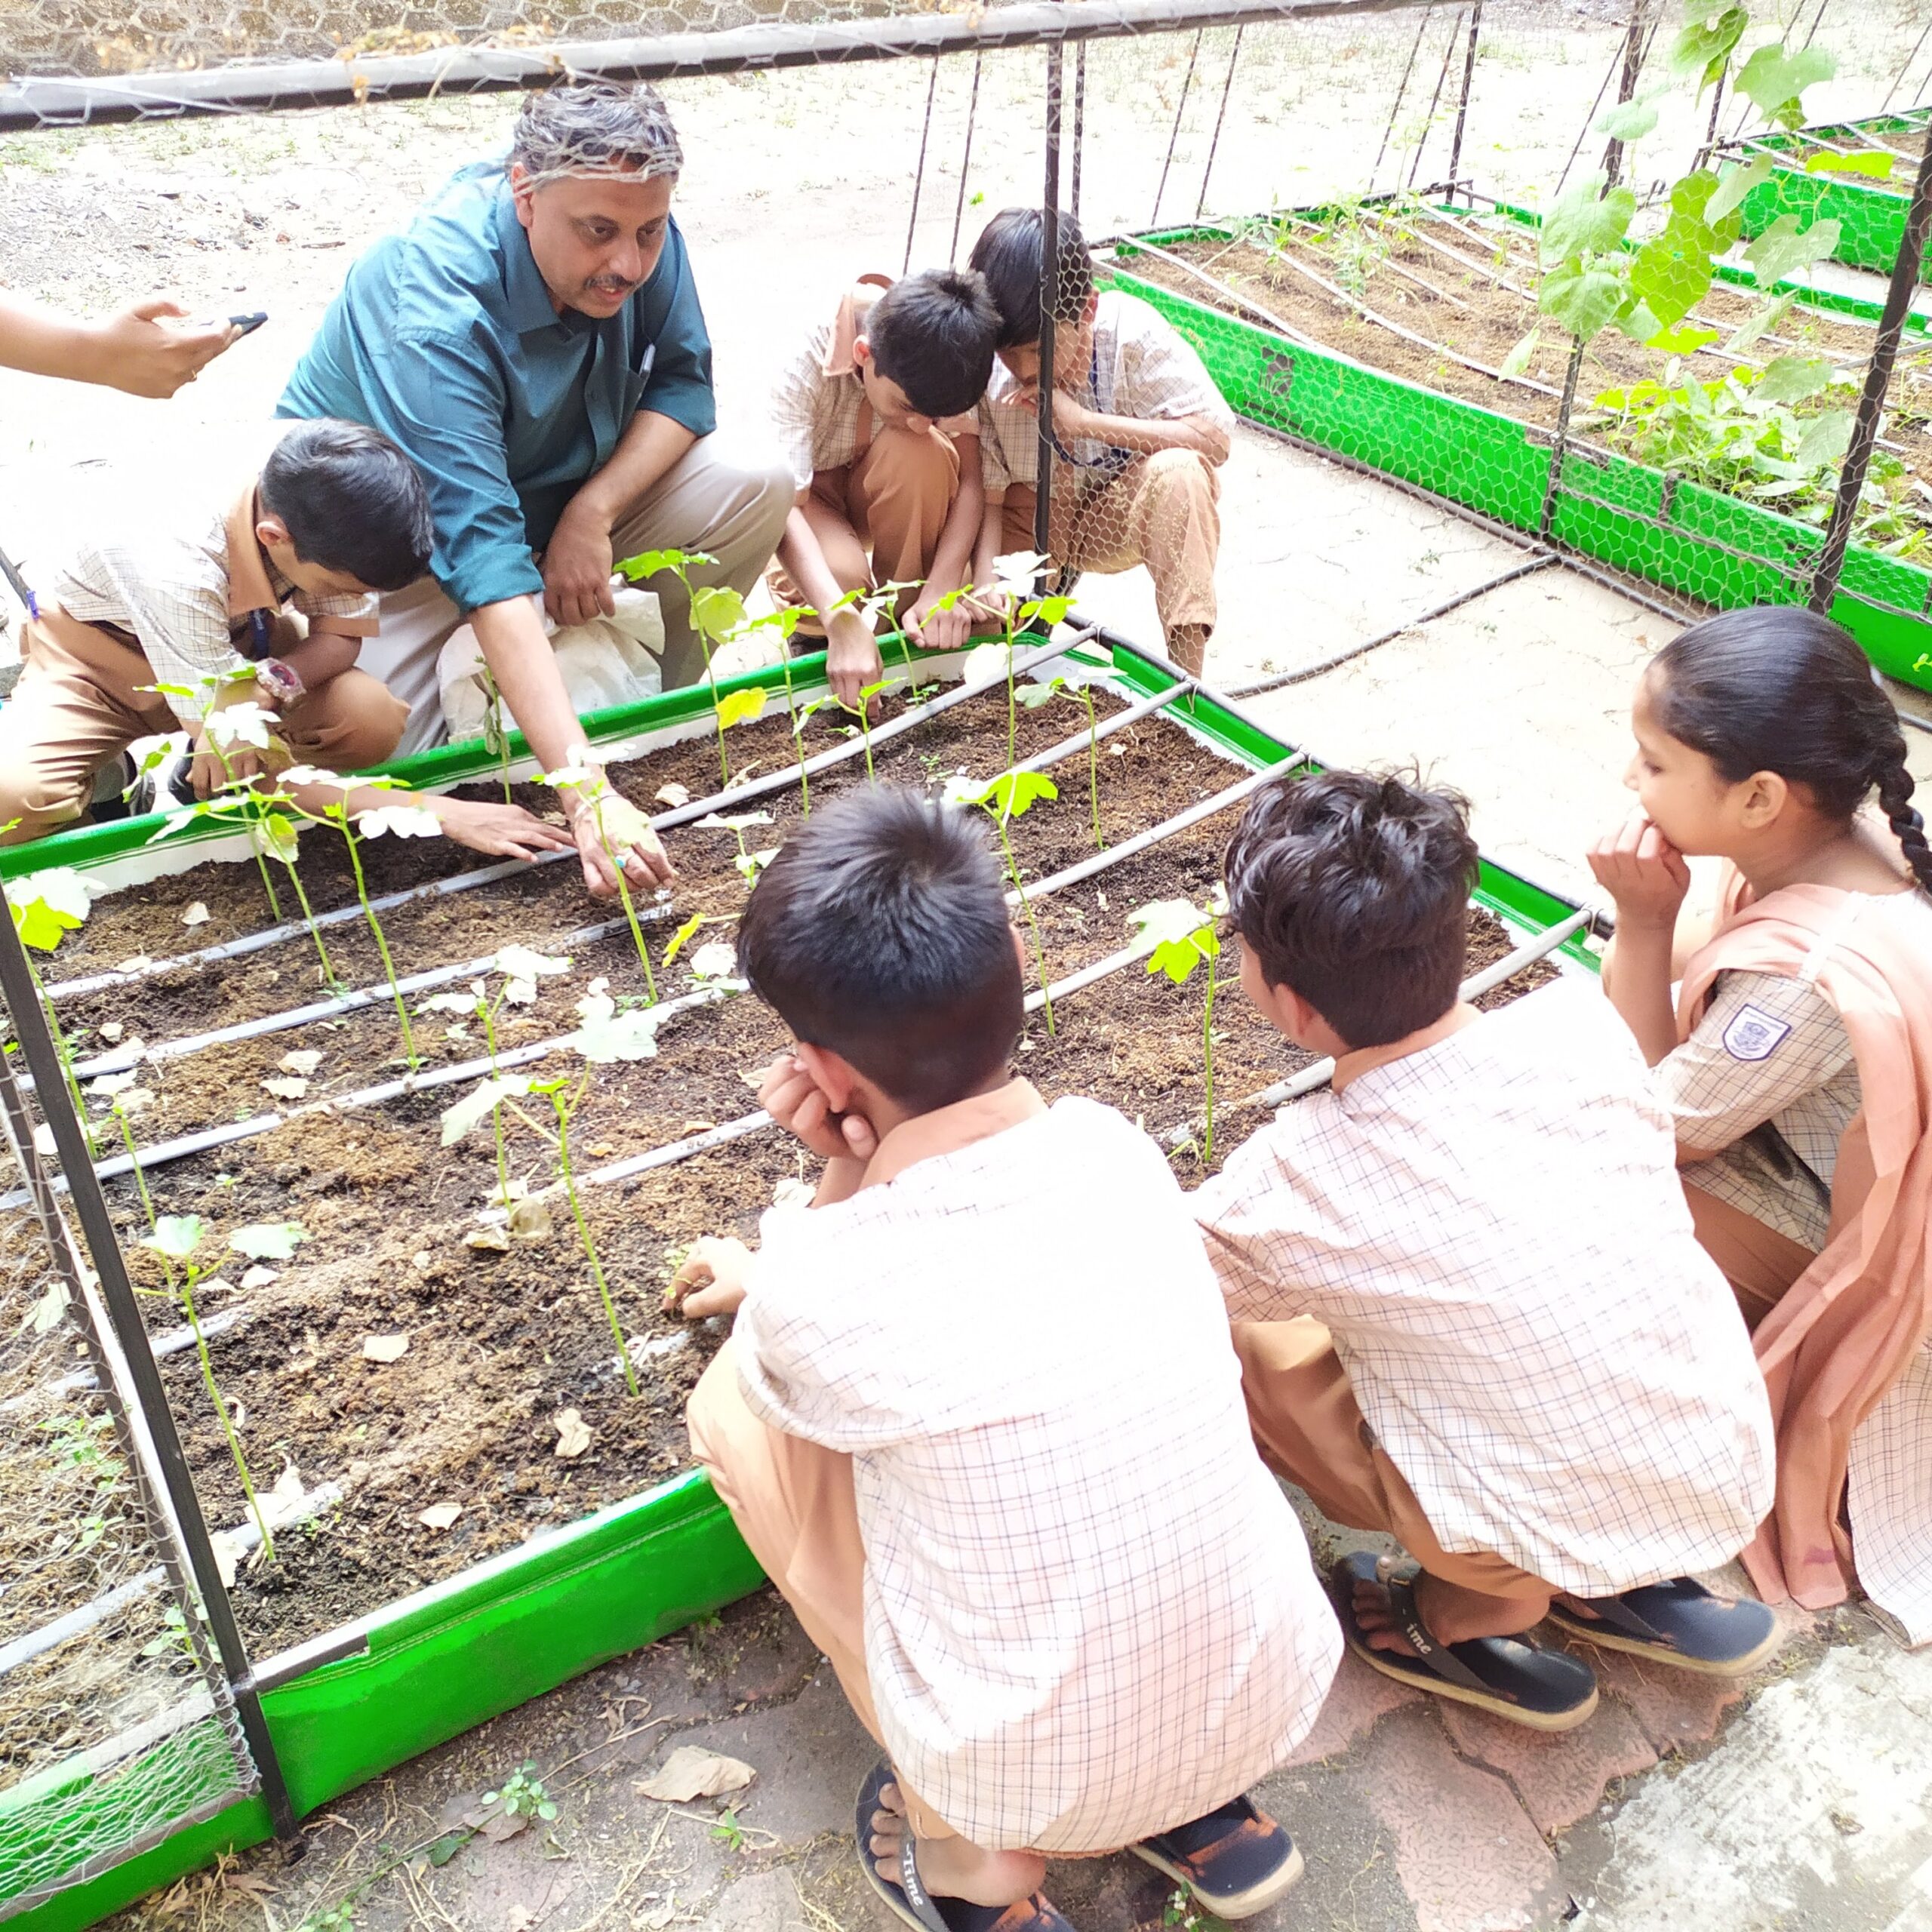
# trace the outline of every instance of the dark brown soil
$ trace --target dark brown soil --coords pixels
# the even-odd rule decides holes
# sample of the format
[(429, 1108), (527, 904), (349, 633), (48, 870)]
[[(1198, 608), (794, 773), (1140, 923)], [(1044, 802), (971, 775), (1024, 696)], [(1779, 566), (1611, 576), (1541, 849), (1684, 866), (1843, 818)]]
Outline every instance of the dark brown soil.
[[(337, 1484), (344, 1497), (314, 1524), (280, 1533), (275, 1561), (245, 1566), (235, 1589), (238, 1617), (255, 1653), (266, 1656), (591, 1509), (636, 1494), (685, 1466), (682, 1403), (718, 1337), (665, 1318), (658, 1306), (669, 1251), (704, 1232), (751, 1235), (780, 1181), (811, 1177), (792, 1143), (768, 1131), (581, 1198), (626, 1335), (666, 1347), (640, 1362), (641, 1396), (632, 1398), (565, 1201), (554, 1197), (549, 1237), (497, 1253), (468, 1244), (496, 1179), (488, 1132), (441, 1148), (438, 1115), (461, 1087), (368, 1109), (304, 1117), (263, 1137), (152, 1171), (156, 1210), (206, 1217), (208, 1263), (230, 1285), (203, 1284), (205, 1317), (243, 1303), (248, 1318), (211, 1343), (215, 1372), (261, 1487), (292, 1462), (306, 1485)], [(1137, 965), (1058, 1004), (1055, 1034), (1035, 1014), (1018, 1065), (1049, 1096), (1089, 1092), (1118, 1106), (1166, 1143), (1201, 1125), (1202, 978), (1179, 988)], [(669, 1021), (655, 1060), (604, 1069), (572, 1121), (571, 1149), (580, 1172), (751, 1112), (755, 1077), (786, 1037), (763, 1006), (743, 996)], [(150, 1074), (162, 1100), (140, 1121), (146, 1141), (275, 1105), (259, 1086), (291, 1046), (324, 1051), (311, 1095), (341, 1093), (381, 1077), (398, 1045), (393, 1014), (385, 1008), (183, 1059)], [(1050, 977), (1058, 978), (1128, 943), (1130, 909), (1158, 898), (1205, 900), (1235, 813), (1230, 811), (1036, 905)], [(395, 921), (402, 970), (559, 933), (592, 917), (573, 866), (554, 866), (443, 903), (445, 922)], [(78, 1025), (117, 1017), (153, 1042), (309, 997), (294, 943), (233, 965), (86, 1001)], [(1102, 826), (1111, 843), (1233, 783), (1241, 773), (1170, 724), (1143, 721), (1100, 748)], [(1241, 998), (1227, 955), (1216, 1007), (1217, 1161), (1268, 1116), (1235, 1104), (1306, 1063)], [(880, 756), (880, 778), (934, 785), (958, 766), (989, 774), (1006, 761), (1005, 711), (996, 691)], [(245, 1503), (192, 1351), (168, 1358), (164, 1373), (211, 1519), (238, 1525)], [(1092, 850), (1084, 755), (1058, 768), (1062, 795), (1011, 827), (1024, 877), (1035, 881)], [(504, 1048), (566, 1031), (586, 978), (605, 972), (620, 993), (641, 990), (627, 934), (589, 949), (503, 1032)], [(689, 829), (673, 835), (675, 911), (732, 912), (744, 898), (729, 835)], [(242, 1290), (245, 1261), (217, 1245), (244, 1222), (295, 1219), (309, 1238), (273, 1281)], [(141, 895), (202, 898), (239, 931), (260, 921), (252, 869), (218, 868)], [(97, 958), (120, 958), (143, 928), (133, 894), (103, 902), (87, 934)], [(715, 749), (701, 744), (654, 758), (625, 777), (645, 798), (675, 774), (697, 790)], [(532, 1131), (516, 1123), (508, 1136), (513, 1173), (539, 1191), (555, 1180), (555, 1158)], [(381, 853), (388, 886), (409, 881), (450, 855), (418, 842)], [(1069, 734), (1081, 715), (1072, 706), (1020, 717), (1023, 752)], [(135, 1253), (155, 1328), (180, 1320), (154, 1257)], [(480, 1039), (447, 1040), (441, 1016), (421, 1022), (420, 1045), (435, 1060), (478, 1056)], [(555, 1416), (574, 1407), (592, 1433), (586, 1454), (561, 1458)], [(792, 793), (758, 802), (779, 821), (748, 836), (775, 844), (798, 809)], [(110, 1189), (129, 1243), (143, 1230), (131, 1183)], [(364, 1358), (366, 1337), (404, 1336), (408, 1352), (387, 1365)], [(1472, 969), (1509, 943), (1486, 919), (1472, 946)], [(732, 734), (742, 758), (784, 754), (754, 730)], [(434, 1504), (461, 1506), (453, 1527), (427, 1527), (420, 1513)], [(814, 789), (817, 798), (865, 778), (858, 762)], [(150, 906), (149, 944), (180, 943)], [(1174, 1155), (1189, 1185), (1204, 1171), (1191, 1149)], [(660, 982), (666, 995), (690, 988), (681, 964)]]
[[(1277, 253), (1256, 238), (1185, 245), (1171, 250), (1234, 290), (1232, 300), (1152, 255), (1125, 257), (1127, 270), (1207, 304), (1238, 313), (1244, 297), (1325, 347), (1385, 371), (1546, 429), (1558, 423), (1570, 339), (1535, 309), (1539, 277), (1534, 236), (1511, 223), (1409, 211), (1396, 219), (1368, 208), (1324, 232), (1281, 222)], [(1795, 307), (1749, 352), (1759, 363), (1794, 351), (1828, 356), (1839, 367), (1862, 373), (1875, 340), (1871, 328)], [(1894, 375), (1896, 414), (1887, 432), (1915, 474), (1932, 483), (1932, 445), (1920, 412), (1932, 408), (1932, 352), (1907, 350)], [(1661, 377), (1665, 360), (1611, 330), (1602, 332), (1586, 349), (1577, 391), (1579, 414), (1604, 390)], [(1729, 333), (1762, 306), (1761, 297), (1718, 284), (1699, 305), (1694, 318)], [(1486, 375), (1453, 358), (1457, 355), (1494, 370), (1540, 321), (1543, 337), (1524, 376), (1542, 391)], [(1684, 380), (1717, 381), (1737, 365), (1708, 350), (1684, 359)], [(1290, 266), (1297, 263), (1423, 343), (1407, 340)]]

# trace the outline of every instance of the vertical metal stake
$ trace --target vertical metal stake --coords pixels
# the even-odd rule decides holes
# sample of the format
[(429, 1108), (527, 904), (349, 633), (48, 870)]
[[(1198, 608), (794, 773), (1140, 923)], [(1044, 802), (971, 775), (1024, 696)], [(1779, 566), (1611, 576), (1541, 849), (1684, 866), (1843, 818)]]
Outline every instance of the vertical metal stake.
[(1386, 152), (1426, 30), (1431, 7), (1424, 7), (1418, 31), (1398, 86), (1389, 118), (1367, 180), (1368, 189), (1373, 192), (1375, 178)]
[(1835, 599), (1854, 518), (1877, 436), (1903, 329), (1916, 288), (1932, 218), (1932, 134), (1928, 134), (1917, 172), (1898, 258), (1894, 269), (1837, 493), (1811, 590), (1809, 605), (1815, 611), (1828, 614)]
[(1693, 172), (1703, 168), (1716, 147), (1718, 118), (1724, 94), (1727, 69), (1721, 71), (1713, 88), (1712, 101), (1704, 141), (1694, 162)]
[(1457, 30), (1461, 24), (1460, 13), (1446, 38), (1442, 61), (1420, 135), (1412, 156), (1410, 170), (1404, 183), (1404, 192), (1413, 189), (1420, 164), (1447, 79), (1454, 52)]
[[(1646, 48), (1644, 28), (1649, 0), (1632, 0), (1630, 18), (1626, 36), (1617, 103), (1620, 106), (1633, 99)], [(1623, 140), (1612, 137), (1607, 144), (1603, 165), (1609, 186), (1616, 186), (1620, 177), (1624, 147)]]
[(4, 892), (0, 892), (0, 986), (43, 1113), (51, 1127), (109, 1318), (155, 1451), (155, 1459), (257, 1772), (276, 1835), (288, 1840), (300, 1835), (291, 1802), (203, 1515), (85, 1133), (68, 1095), (63, 1072)]
[(914, 241), (931, 124), (939, 67), (937, 56), (933, 60), (916, 168), (902, 272), (902, 275), (909, 272)]
[[(1056, 40), (1047, 48), (1044, 155), (1041, 243), (1041, 321), (1037, 410), (1038, 422), (1036, 501), (1034, 538), (1035, 552), (1051, 555), (1052, 475), (1054, 466), (1053, 395), (1054, 386), (1055, 310), (1059, 285), (1060, 158), (1063, 103), (1063, 45)], [(1044, 574), (1035, 594), (1044, 594)]]
[(1580, 337), (1574, 338), (1559, 410), (1539, 526), (1539, 537), (1546, 542), (1550, 540), (1560, 491), (1568, 429), (1584, 352), (1584, 343)]
[(1453, 137), (1447, 181), (1452, 191), (1457, 183), (1472, 88), (1473, 73), (1476, 60), (1482, 12), (1481, 0), (1477, 0), (1470, 15), (1462, 84)]
[(1076, 45), (1075, 54), (1073, 141), (1069, 207), (1077, 221), (1080, 217), (1084, 150), (1084, 112), (1086, 77), (1087, 42), (1083, 40)]
[(1928, 23), (1927, 27), (1923, 29), (1888, 91), (1881, 108), (1881, 112), (1889, 109), (1897, 91), (1924, 46), (1928, 36), (1932, 36), (1932, 23)]
[(1158, 229), (1159, 211), (1196, 67), (1204, 30), (1197, 29), (1191, 48), (1189, 59), (1171, 132), (1149, 225)]
[(1201, 218), (1204, 210), (1210, 180), (1240, 53), (1245, 23), (1238, 23), (1235, 27), (1230, 57), (1207, 158), (1204, 168), (1195, 215), (1197, 223)]
[(982, 69), (983, 53), (976, 51), (952, 232), (948, 261), (957, 261), (968, 174), (977, 116), (977, 104)]

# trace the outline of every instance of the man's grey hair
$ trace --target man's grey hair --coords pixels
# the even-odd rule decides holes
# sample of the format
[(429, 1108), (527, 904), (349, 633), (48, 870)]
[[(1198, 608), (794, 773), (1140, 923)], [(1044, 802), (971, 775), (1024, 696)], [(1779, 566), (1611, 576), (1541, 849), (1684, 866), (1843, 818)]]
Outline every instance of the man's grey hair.
[(667, 106), (654, 88), (643, 82), (623, 86), (598, 81), (561, 83), (526, 97), (513, 134), (511, 155), (534, 186), (570, 177), (620, 175), (638, 181), (681, 172), (684, 156)]

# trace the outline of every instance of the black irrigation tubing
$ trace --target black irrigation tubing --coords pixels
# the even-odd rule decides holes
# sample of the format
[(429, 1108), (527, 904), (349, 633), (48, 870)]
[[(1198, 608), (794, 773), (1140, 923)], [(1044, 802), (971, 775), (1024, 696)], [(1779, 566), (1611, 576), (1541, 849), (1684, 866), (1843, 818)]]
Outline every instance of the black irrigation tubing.
[(1457, 594), (1388, 630), (1349, 646), (1312, 664), (1232, 686), (1229, 695), (1244, 699), (1310, 681), (1438, 620), (1506, 585), (1540, 571), (1558, 566), (1562, 560), (1553, 552), (1529, 558)]
[[(307, 922), (297, 920), (186, 954), (145, 961), (139, 967), (48, 983), (48, 995), (53, 1001), (130, 986), (174, 971), (242, 955), (308, 936)], [(649, 822), (657, 831), (672, 829), (797, 783), (801, 769), (808, 779), (838, 764), (864, 755), (863, 739), (856, 738), (797, 764), (652, 816)], [(383, 895), (368, 903), (379, 913), (418, 900), (482, 887), (537, 867), (576, 858), (574, 849), (503, 861), (424, 885)], [(869, 743), (875, 749), (986, 688), (961, 684), (872, 731)], [(1014, 654), (1014, 676), (1070, 650), (1094, 633), (1089, 626), (1033, 650)], [(316, 926), (331, 927), (362, 918), (359, 901), (315, 915)]]

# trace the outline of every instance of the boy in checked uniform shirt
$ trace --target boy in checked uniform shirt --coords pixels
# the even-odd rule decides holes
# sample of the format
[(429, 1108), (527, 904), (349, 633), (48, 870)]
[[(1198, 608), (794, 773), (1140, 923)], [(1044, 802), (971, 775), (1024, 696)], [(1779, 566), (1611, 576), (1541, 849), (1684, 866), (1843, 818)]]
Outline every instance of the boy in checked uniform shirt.
[(921, 587), (899, 598), (904, 626), (933, 649), (957, 648), (967, 642), (971, 614), (962, 599), (940, 611), (933, 607), (968, 583), (983, 503), (977, 408), (991, 373), (998, 318), (979, 275), (948, 268), (900, 278), (866, 275), (809, 334), (774, 389), (771, 417), (791, 466), (797, 493), (768, 581), (779, 604), (804, 604), (816, 614), (800, 627), (826, 636), (828, 680), (848, 705), (883, 672), (872, 623), (842, 598), (893, 583)]
[(1776, 1644), (1774, 1621), (1761, 1604), (1720, 1601), (1686, 1574), (1724, 1564), (1749, 1543), (1773, 1495), (1770, 1407), (1742, 1320), (1721, 1273), (1698, 1246), (1675, 1176), (1674, 1137), (1632, 1041), (1593, 986), (1558, 982), (1486, 1014), (1458, 1000), (1478, 857), (1460, 798), (1355, 773), (1278, 783), (1256, 795), (1229, 850), (1225, 872), (1247, 995), (1292, 1041), (1336, 1059), (1331, 1090), (1286, 1109), (1195, 1195), (1194, 1205), (1232, 1319), (1254, 1432), (1267, 1458), (1337, 1522), (1395, 1535), (1411, 1560), (1351, 1555), (1331, 1580), (1349, 1645), (1384, 1675), (1544, 1730), (1583, 1722), (1598, 1701), (1593, 1673), (1580, 1658), (1526, 1641), (1547, 1614), (1570, 1634), (1694, 1670), (1730, 1675), (1755, 1668)]
[[(1192, 346), (1151, 306), (1118, 291), (1096, 292), (1091, 265), (1078, 222), (1064, 210), (1058, 216), (1060, 259), (1055, 290), (1051, 558), (1066, 571), (1115, 573), (1144, 565), (1150, 573), (1168, 650), (1177, 663), (1198, 675), (1217, 611), (1214, 580), (1220, 540), (1218, 469), (1229, 457), (1234, 417)], [(1044, 244), (1040, 211), (1015, 207), (996, 215), (975, 243), (971, 265), (984, 275), (1001, 318), (997, 369), (982, 411), (986, 508), (974, 581), (991, 585), (998, 555), (1035, 549)]]
[(945, 1932), (1053, 1932), (1066, 1923), (1039, 1894), (1045, 1857), (1133, 1849), (1222, 1916), (1259, 1912), (1294, 1882), (1301, 1861), (1285, 1832), (1241, 1795), (1286, 1757), (1314, 1723), (1340, 1649), (1292, 1509), (1254, 1452), (1224, 1318), (1185, 1203), (1158, 1149), (1112, 1109), (1077, 1098), (1048, 1106), (1008, 1067), (1023, 1025), (1024, 974), (997, 863), (974, 816), (909, 793), (866, 790), (816, 811), (758, 881), (740, 924), (740, 968), (798, 1042), (766, 1081), (764, 1104), (827, 1164), (814, 1207), (768, 1213), (755, 1256), (732, 1241), (698, 1243), (672, 1286), (688, 1315), (737, 1309), (737, 1327), (690, 1399), (692, 1444), (755, 1553), (835, 1666), (857, 1715), (890, 1754), (860, 1790), (855, 1836), (867, 1876), (902, 1920)]

